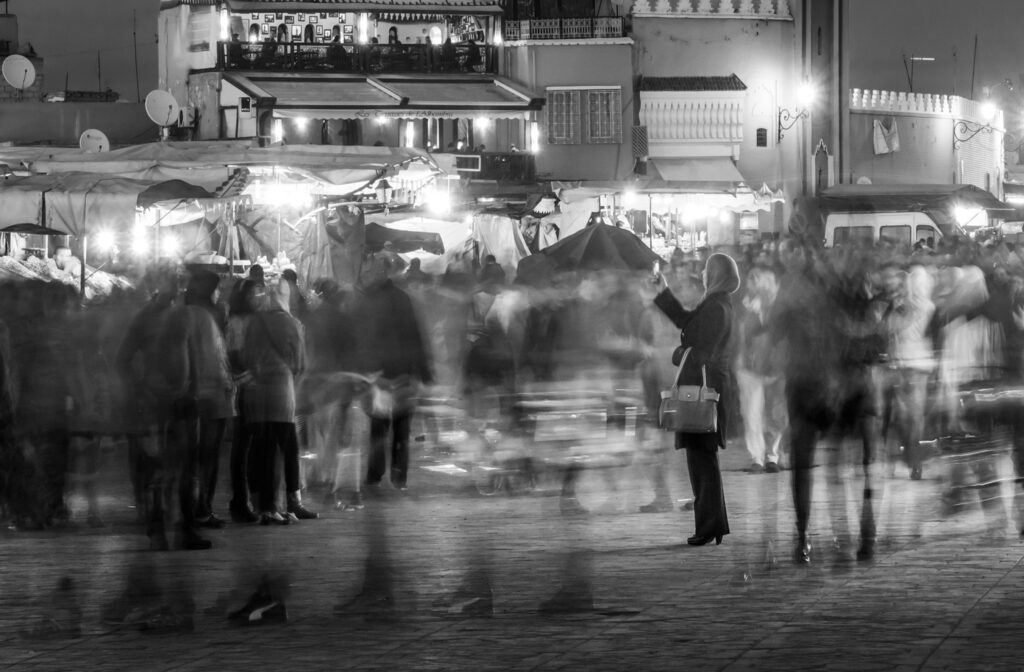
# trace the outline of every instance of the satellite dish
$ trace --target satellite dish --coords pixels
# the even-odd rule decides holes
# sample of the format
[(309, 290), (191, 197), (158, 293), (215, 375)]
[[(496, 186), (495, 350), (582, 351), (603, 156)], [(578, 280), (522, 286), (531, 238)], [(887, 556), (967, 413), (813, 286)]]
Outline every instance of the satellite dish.
[(148, 93), (145, 100), (145, 108), (148, 116), (153, 122), (162, 127), (167, 127), (177, 123), (179, 116), (179, 106), (172, 94), (166, 91), (157, 89)]
[(2, 66), (0, 66), (4, 78), (8, 84), (17, 89), (22, 91), (30, 86), (34, 83), (36, 75), (35, 68), (29, 59), (20, 55), (12, 55), (4, 59)]
[(88, 129), (80, 135), (79, 145), (81, 149), (88, 153), (98, 153), (110, 151), (110, 143), (107, 137), (102, 131), (95, 129)]

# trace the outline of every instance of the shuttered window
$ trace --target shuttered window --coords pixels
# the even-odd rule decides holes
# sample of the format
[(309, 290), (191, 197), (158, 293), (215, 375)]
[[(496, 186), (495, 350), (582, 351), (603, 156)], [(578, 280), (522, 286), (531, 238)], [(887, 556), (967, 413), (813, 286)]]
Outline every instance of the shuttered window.
[(547, 96), (548, 133), (548, 144), (577, 144), (581, 143), (580, 134), (580, 90), (569, 90), (549, 89)]
[(617, 89), (604, 89), (586, 91), (587, 101), (586, 142), (596, 144), (618, 144), (622, 142), (622, 119), (621, 92)]

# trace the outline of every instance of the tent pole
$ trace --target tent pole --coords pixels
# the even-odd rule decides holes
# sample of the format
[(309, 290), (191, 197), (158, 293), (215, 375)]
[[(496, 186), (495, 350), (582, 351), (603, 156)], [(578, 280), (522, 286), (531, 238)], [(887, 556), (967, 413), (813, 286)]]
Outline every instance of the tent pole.
[(86, 283), (86, 270), (88, 247), (88, 235), (84, 234), (82, 240), (82, 255), (80, 275), (80, 292), (84, 300)]

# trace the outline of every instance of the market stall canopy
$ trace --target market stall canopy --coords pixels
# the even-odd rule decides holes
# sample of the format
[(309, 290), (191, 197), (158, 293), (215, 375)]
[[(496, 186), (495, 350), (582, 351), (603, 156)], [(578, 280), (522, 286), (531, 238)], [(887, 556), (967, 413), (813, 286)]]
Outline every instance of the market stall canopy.
[(605, 224), (592, 224), (580, 231), (562, 239), (538, 253), (545, 256), (559, 270), (629, 270), (638, 271), (649, 270), (655, 262), (665, 263), (662, 259), (630, 231)]
[(0, 231), (4, 233), (13, 233), (31, 235), (60, 236), (67, 235), (66, 232), (32, 223), (21, 223), (3, 227)]
[(348, 119), (398, 118), (505, 118), (528, 119), (531, 112), (542, 108), (544, 99), (504, 78), (480, 74), (408, 75), (374, 75), (314, 73), (293, 73), (253, 74), (225, 73), (225, 80), (256, 100), (259, 109), (272, 109), (276, 118)]
[(0, 147), (0, 162), (26, 166), (37, 173), (77, 172), (110, 173), (134, 179), (146, 179), (152, 182), (179, 179), (213, 191), (228, 179), (232, 171), (238, 167), (288, 167), (300, 170), (330, 184), (366, 183), (385, 173), (394, 172), (400, 166), (416, 160), (433, 165), (428, 153), (422, 149), (328, 145), (277, 145), (261, 148), (256, 140), (230, 141), (159, 142), (129, 146), (102, 153), (86, 153), (80, 150), (55, 151), (51, 148), (41, 152), (38, 148)]
[[(123, 229), (134, 225), (140, 194), (172, 196), (172, 198), (150, 203), (151, 207), (166, 204), (171, 208), (184, 201), (197, 202), (192, 195), (199, 193), (194, 185), (181, 182), (162, 185), (151, 181), (130, 179), (108, 174), (74, 173), (58, 173), (10, 179), (0, 183), (0, 201), (5, 205), (0, 210), (0, 227), (23, 224), (27, 222), (44, 225), (65, 235), (81, 235), (99, 226)], [(201, 208), (193, 212), (194, 218), (207, 216), (206, 211)], [(210, 198), (207, 202), (223, 200)]]
[(730, 157), (694, 157), (692, 158), (667, 158), (649, 159), (647, 167), (647, 176), (638, 186), (638, 191), (644, 193), (733, 192), (745, 184), (745, 180)]
[(963, 184), (880, 184), (876, 185), (844, 184), (831, 187), (822, 191), (818, 200), (820, 209), (825, 212), (931, 211), (948, 211), (955, 207), (979, 208), (990, 211), (1012, 211), (1013, 207), (1000, 200), (990, 193), (973, 185)]

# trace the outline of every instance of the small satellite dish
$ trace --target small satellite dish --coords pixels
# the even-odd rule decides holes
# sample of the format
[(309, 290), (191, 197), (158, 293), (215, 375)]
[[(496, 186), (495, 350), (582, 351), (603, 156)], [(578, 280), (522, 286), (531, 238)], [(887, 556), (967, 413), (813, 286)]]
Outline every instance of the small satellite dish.
[(81, 134), (79, 142), (80, 148), (88, 153), (98, 153), (110, 151), (110, 143), (107, 137), (102, 131), (95, 129), (88, 129)]
[(12, 55), (4, 59), (2, 66), (0, 66), (4, 78), (8, 84), (17, 89), (22, 91), (30, 86), (34, 83), (36, 76), (35, 68), (29, 59), (20, 55)]
[(145, 100), (145, 108), (148, 116), (153, 122), (162, 127), (167, 127), (176, 124), (179, 118), (179, 106), (172, 94), (166, 91), (157, 89), (148, 93)]

